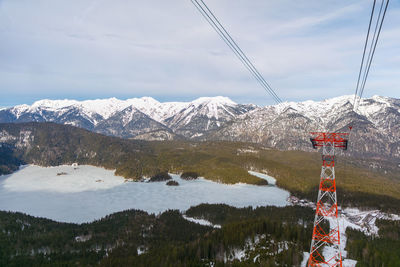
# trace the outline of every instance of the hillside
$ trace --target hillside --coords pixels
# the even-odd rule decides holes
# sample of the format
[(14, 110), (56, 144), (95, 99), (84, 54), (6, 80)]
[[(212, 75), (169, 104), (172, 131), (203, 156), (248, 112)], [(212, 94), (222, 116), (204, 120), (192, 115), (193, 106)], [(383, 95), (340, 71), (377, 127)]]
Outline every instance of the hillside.
[[(77, 163), (99, 166), (109, 169), (116, 169), (115, 174), (139, 180), (144, 176), (150, 177), (165, 171), (174, 173), (193, 172), (208, 179), (224, 183), (236, 183), (241, 182), (253, 184), (266, 184), (264, 180), (249, 174), (247, 170), (255, 170), (267, 173), (277, 179), (277, 185), (288, 190), (295, 195), (314, 201), (319, 180), (321, 160), (319, 153), (314, 153), (298, 151), (280, 151), (254, 144), (234, 142), (229, 142), (145, 141), (123, 139), (96, 134), (79, 128), (49, 123), (25, 123), (21, 124), (0, 124), (0, 139), (3, 147), (7, 148), (11, 157), (5, 157), (7, 162), (3, 163), (0, 170), (13, 171), (20, 164), (30, 163), (45, 166)], [(398, 209), (400, 200), (400, 179), (395, 169), (384, 169), (378, 168), (368, 161), (345, 157), (339, 155), (336, 172), (338, 190), (340, 194), (339, 201), (342, 205), (357, 205), (387, 209)], [(390, 162), (381, 161), (380, 166), (393, 166)]]
[[(226, 183), (244, 182), (254, 184), (265, 184), (265, 180), (248, 174), (244, 169), (229, 160), (225, 162), (221, 161), (218, 155), (213, 154), (208, 151), (202, 152), (196, 149), (199, 143), (194, 143), (177, 141), (169, 142), (152, 142), (136, 140), (129, 140), (97, 134), (77, 127), (48, 123), (28, 123), (12, 124), (0, 124), (0, 139), (2, 146), (8, 147), (12, 156), (7, 158), (8, 162), (3, 165), (3, 169), (15, 170), (17, 160), (23, 163), (35, 164), (43, 166), (53, 166), (72, 163), (87, 164), (116, 170), (116, 174), (136, 180), (152, 176), (165, 171), (173, 172), (196, 171), (205, 178)], [(208, 164), (214, 162), (215, 168), (209, 168)]]

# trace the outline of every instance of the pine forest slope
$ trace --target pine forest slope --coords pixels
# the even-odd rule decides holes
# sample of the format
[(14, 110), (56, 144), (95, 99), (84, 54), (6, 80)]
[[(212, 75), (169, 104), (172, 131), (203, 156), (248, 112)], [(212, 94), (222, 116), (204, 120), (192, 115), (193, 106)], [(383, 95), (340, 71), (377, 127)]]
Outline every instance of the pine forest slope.
[[(321, 162), (320, 154), (300, 151), (279, 151), (260, 145), (249, 143), (212, 141), (206, 142), (168, 141), (151, 141), (129, 140), (97, 134), (80, 128), (50, 123), (13, 123), (9, 124), (0, 124), (0, 137), (1, 147), (6, 149), (9, 156), (0, 158), (0, 170), (4, 173), (13, 171), (21, 164), (29, 163), (44, 166), (51, 166), (76, 162), (83, 164), (88, 164), (116, 170), (116, 174), (139, 181), (143, 176), (149, 177), (164, 171), (175, 173), (191, 171), (208, 179), (224, 183), (236, 183), (265, 184), (266, 181), (251, 175), (246, 171), (255, 170), (267, 173), (277, 179), (277, 184), (294, 194), (315, 201), (319, 179)], [(400, 202), (400, 179), (396, 168), (385, 171), (366, 161), (339, 155), (336, 170), (338, 191), (340, 192), (339, 202), (344, 205), (357, 205), (387, 209), (398, 209)], [(382, 165), (393, 166), (390, 162), (381, 161)]]
[[(237, 216), (235, 220), (223, 221), (220, 229), (201, 225), (185, 220), (178, 211), (167, 211), (157, 216), (142, 211), (132, 210), (115, 213), (95, 222), (80, 225), (55, 222), (47, 219), (36, 218), (18, 213), (0, 212), (0, 266), (147, 266), (207, 266), (211, 261), (218, 266), (235, 264), (235, 266), (273, 266), (275, 262), (281, 265), (298, 266), (302, 260), (303, 252), (309, 250), (309, 239), (311, 235), (313, 212), (311, 208), (299, 207), (268, 207), (235, 209), (220, 205), (203, 206), (198, 208), (196, 214), (222, 212), (230, 218)], [(250, 240), (258, 240), (255, 248), (249, 251), (249, 255), (240, 262), (232, 256), (237, 251), (246, 249)], [(253, 258), (258, 254), (262, 254), (256, 263)]]
[[(80, 225), (56, 222), (42, 218), (35, 218), (24, 214), (0, 211), (0, 266), (211, 266), (299, 266), (304, 259), (304, 252), (309, 250), (314, 212), (312, 208), (299, 206), (244, 208), (235, 208), (219, 204), (203, 204), (186, 210), (186, 216), (208, 219), (213, 224), (218, 223), (222, 228), (200, 225), (184, 219), (178, 211), (167, 211), (156, 216), (142, 211), (132, 210), (115, 213), (95, 222)], [(347, 228), (347, 258), (356, 259), (359, 266), (398, 266), (400, 261), (398, 252), (400, 248), (399, 229), (399, 221), (378, 220), (377, 224), (379, 228), (378, 236), (367, 236), (362, 232)]]

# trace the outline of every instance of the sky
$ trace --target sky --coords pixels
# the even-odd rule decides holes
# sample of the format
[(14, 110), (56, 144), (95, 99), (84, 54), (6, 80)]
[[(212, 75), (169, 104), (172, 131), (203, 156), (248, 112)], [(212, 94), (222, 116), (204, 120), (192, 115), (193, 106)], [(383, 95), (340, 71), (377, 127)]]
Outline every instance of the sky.
[[(0, 107), (7, 107), (19, 104), (31, 104), (38, 99), (75, 99), (80, 100), (116, 97), (121, 99), (150, 96), (160, 101), (187, 101), (204, 96), (226, 96), (239, 103), (252, 103), (260, 105), (274, 104), (273, 100), (255, 80), (195, 8), (190, 0), (154, 0), (148, 1), (126, 0), (0, 0)], [(301, 0), (204, 0), (283, 101), (320, 100), (337, 96), (354, 94), (373, 0), (343, 0), (339, 1)], [(381, 95), (400, 99), (400, 2), (391, 0), (365, 90), (364, 96)]]

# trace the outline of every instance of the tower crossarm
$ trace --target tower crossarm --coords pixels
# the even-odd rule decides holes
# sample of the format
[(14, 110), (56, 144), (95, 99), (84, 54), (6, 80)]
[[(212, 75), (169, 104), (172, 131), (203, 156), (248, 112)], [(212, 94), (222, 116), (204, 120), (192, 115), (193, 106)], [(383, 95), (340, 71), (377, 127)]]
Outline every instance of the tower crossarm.
[(319, 132), (312, 132), (310, 133), (314, 136), (313, 137), (309, 139), (311, 140), (313, 148), (316, 149), (317, 147), (321, 147), (325, 146), (329, 144), (333, 147), (338, 148), (345, 150), (347, 149), (348, 142), (348, 138), (346, 137), (350, 134), (346, 133), (339, 133)]

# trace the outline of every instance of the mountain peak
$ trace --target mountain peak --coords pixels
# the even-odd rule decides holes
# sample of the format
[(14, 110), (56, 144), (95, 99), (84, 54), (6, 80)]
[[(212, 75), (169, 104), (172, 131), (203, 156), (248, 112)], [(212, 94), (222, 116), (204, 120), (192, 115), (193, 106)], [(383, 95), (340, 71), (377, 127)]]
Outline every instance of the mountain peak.
[(136, 98), (132, 98), (125, 100), (128, 102), (134, 104), (142, 104), (140, 105), (147, 104), (159, 104), (160, 102), (153, 98), (152, 97), (144, 96), (145, 97)]
[(229, 98), (228, 97), (220, 96), (217, 96), (213, 97), (200, 97), (190, 103), (192, 103), (196, 105), (205, 104), (203, 103), (211, 104), (230, 105), (236, 105), (236, 103)]
[(43, 99), (41, 100), (35, 101), (31, 106), (32, 109), (40, 107), (44, 107), (48, 108), (57, 109), (73, 105), (79, 103), (79, 102), (75, 100), (68, 100), (70, 99), (57, 100)]

